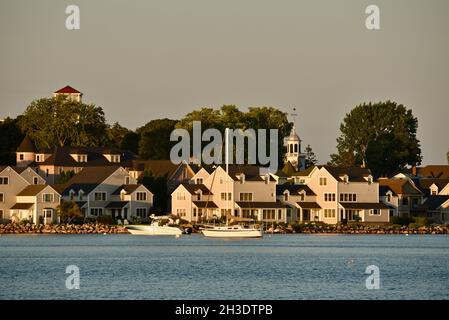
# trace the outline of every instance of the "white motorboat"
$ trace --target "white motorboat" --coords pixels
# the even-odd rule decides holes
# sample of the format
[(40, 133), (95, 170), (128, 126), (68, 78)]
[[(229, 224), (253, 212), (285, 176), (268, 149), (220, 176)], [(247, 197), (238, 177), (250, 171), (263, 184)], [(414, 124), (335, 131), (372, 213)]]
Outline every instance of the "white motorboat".
[[(165, 225), (161, 225), (160, 220), (167, 219), (167, 216), (163, 216), (157, 217), (153, 215), (151, 217), (153, 220), (150, 225), (127, 225), (126, 228), (131, 234), (136, 235), (170, 235), (179, 236), (185, 233), (181, 228), (174, 226)], [(168, 220), (171, 221), (171, 219)]]
[(202, 230), (203, 235), (207, 237), (216, 238), (259, 238), (263, 236), (262, 229), (251, 226), (241, 225), (234, 225), (232, 226), (215, 226), (208, 228)]

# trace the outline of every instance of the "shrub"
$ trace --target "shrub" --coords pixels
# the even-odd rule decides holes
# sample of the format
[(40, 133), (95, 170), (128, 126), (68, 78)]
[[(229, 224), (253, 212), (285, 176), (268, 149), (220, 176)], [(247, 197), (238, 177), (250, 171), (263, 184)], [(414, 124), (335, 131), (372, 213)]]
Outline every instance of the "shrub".
[(96, 222), (99, 223), (109, 225), (113, 224), (113, 218), (111, 216), (107, 215), (104, 215), (100, 216), (96, 218)]
[(426, 217), (414, 217), (413, 220), (414, 223), (420, 226), (427, 226), (432, 222), (431, 219), (430, 219)]
[(412, 221), (413, 220), (407, 217), (403, 217), (393, 216), (391, 217), (390, 218), (390, 223), (394, 224), (403, 225), (409, 225)]

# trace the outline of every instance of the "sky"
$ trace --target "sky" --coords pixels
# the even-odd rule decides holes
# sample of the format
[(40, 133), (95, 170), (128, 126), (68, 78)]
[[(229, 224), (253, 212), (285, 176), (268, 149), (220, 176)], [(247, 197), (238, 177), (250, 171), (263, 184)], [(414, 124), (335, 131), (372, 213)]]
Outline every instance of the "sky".
[[(224, 104), (234, 104), (243, 110), (253, 106), (273, 106), (290, 113), (294, 106), (297, 110), (296, 126), (304, 147), (310, 143), (320, 163), (328, 162), (330, 154), (335, 152), (339, 127), (346, 113), (361, 102), (393, 100), (410, 108), (419, 121), (418, 136), (422, 146), (424, 164), (446, 164), (446, 153), (449, 148), (449, 0), (396, 0), (392, 1), (336, 0), (123, 0), (0, 0), (0, 118), (17, 116), (23, 112), (32, 100), (49, 96), (58, 89), (68, 84), (84, 93), (84, 101), (103, 107), (109, 123), (117, 122), (133, 130), (153, 119), (166, 118), (179, 119), (192, 110), (207, 106), (217, 108)], [(377, 5), (380, 9), (380, 30), (368, 30), (365, 25), (367, 5)], [(76, 4), (80, 9), (80, 30), (67, 30), (65, 8)]]

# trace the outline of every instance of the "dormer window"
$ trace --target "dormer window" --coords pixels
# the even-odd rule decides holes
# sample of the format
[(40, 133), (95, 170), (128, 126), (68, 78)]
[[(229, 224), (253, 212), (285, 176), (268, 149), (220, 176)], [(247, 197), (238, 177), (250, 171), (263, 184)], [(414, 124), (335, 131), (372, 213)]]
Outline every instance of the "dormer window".
[(43, 162), (45, 159), (43, 154), (37, 154), (35, 157), (36, 162)]
[(290, 192), (286, 191), (284, 193), (284, 201), (288, 201), (289, 197), (289, 193)]
[(81, 162), (87, 162), (87, 155), (78, 155), (78, 160), (76, 161)]
[(79, 192), (79, 200), (82, 201), (83, 201), (84, 192), (81, 190)]
[(120, 155), (111, 155), (111, 162), (116, 163), (120, 162)]
[(75, 192), (72, 190), (70, 190), (69, 195), (70, 201), (73, 201), (74, 200), (74, 196)]
[(197, 178), (196, 180), (196, 184), (203, 184), (203, 179), (201, 178)]
[(305, 199), (305, 193), (303, 192), (301, 192), (299, 193), (300, 201), (304, 201)]
[(245, 175), (242, 173), (240, 176), (240, 182), (241, 184), (245, 183)]
[(340, 177), (341, 179), (344, 183), (348, 183), (349, 182), (349, 178), (348, 175), (344, 175)]
[(367, 181), (368, 181), (368, 185), (369, 184), (373, 183), (373, 177), (372, 176), (368, 176)]

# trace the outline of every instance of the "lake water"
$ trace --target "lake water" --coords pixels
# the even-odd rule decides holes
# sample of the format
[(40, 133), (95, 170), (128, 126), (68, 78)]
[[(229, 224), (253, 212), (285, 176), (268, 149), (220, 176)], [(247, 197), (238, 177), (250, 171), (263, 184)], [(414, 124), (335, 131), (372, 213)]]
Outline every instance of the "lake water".
[[(184, 236), (180, 238), (123, 235), (0, 235), (0, 299), (449, 299), (449, 236), (441, 235), (331, 235), (265, 235), (263, 239), (245, 240), (206, 239), (199, 235)], [(77, 265), (80, 271), (80, 290), (70, 290), (66, 289), (66, 269), (67, 265)], [(365, 283), (368, 276), (365, 272), (368, 265), (378, 265), (380, 273), (380, 290), (367, 290)]]

